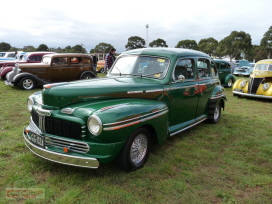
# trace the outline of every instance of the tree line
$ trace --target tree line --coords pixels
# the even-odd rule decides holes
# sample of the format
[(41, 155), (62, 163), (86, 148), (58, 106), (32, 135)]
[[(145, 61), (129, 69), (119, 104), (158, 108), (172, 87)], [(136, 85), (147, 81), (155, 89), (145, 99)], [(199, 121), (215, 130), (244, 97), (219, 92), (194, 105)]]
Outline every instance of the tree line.
[[(242, 31), (233, 31), (226, 37), (220, 41), (218, 41), (212, 37), (201, 39), (198, 43), (194, 40), (187, 39), (179, 41), (175, 47), (176, 48), (184, 48), (202, 51), (203, 52), (213, 57), (217, 57), (221, 58), (227, 56), (231, 59), (241, 59), (244, 57), (240, 54), (245, 53), (245, 58), (250, 61), (258, 61), (262, 59), (270, 58), (272, 53), (272, 25), (270, 27), (261, 40), (260, 45), (252, 45), (251, 35)], [(48, 48), (46, 44), (41, 44), (37, 49), (32, 46), (25, 46), (22, 50), (26, 52), (41, 51), (49, 51), (61, 53), (87, 53), (86, 49), (85, 49), (83, 44), (72, 46), (74, 47), (68, 46), (64, 48)], [(130, 36), (125, 46), (126, 50), (130, 50), (140, 48), (146, 48), (146, 43), (144, 39), (138, 36)], [(102, 42), (95, 46), (95, 48), (90, 50), (90, 54), (95, 53), (108, 53), (111, 47), (115, 47), (108, 43)], [(160, 38), (159, 38), (149, 43), (149, 47), (168, 47), (166, 41)], [(15, 51), (20, 49), (12, 47), (8, 43), (2, 42), (0, 45), (0, 51)]]

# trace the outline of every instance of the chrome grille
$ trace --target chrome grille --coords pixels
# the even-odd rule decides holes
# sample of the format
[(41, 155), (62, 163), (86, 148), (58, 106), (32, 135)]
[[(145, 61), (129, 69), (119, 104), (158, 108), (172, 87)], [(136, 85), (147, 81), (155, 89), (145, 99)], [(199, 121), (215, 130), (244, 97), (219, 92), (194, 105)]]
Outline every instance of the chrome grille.
[(82, 135), (82, 130), (83, 132), (81, 125), (77, 123), (59, 119), (53, 118), (46, 116), (42, 116), (38, 114), (35, 110), (32, 110), (31, 115), (32, 115), (32, 119), (35, 124), (40, 130), (41, 132), (50, 134), (58, 136), (62, 136), (68, 138), (76, 139), (78, 140), (82, 140), (82, 137), (86, 134)]
[(90, 149), (88, 144), (87, 143), (72, 141), (58, 138), (45, 136), (45, 146), (48, 146), (55, 147), (63, 149), (65, 147), (72, 151), (82, 153), (87, 153), (89, 150)]
[(256, 94), (257, 90), (259, 86), (263, 80), (265, 78), (250, 78), (249, 83), (249, 85), (248, 90), (250, 94)]

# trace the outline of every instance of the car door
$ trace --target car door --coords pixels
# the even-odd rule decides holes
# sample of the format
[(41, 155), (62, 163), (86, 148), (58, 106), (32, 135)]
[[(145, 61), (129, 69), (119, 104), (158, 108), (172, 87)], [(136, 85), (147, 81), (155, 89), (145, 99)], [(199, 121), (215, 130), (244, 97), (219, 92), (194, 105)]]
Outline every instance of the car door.
[(210, 60), (210, 59), (203, 58), (199, 58), (198, 60), (197, 58), (197, 72), (198, 84), (199, 88), (197, 91), (198, 100), (199, 100), (197, 109), (196, 114), (196, 121), (201, 120), (206, 118), (208, 114), (207, 111), (208, 111), (208, 107), (211, 94), (215, 87), (216, 86), (220, 84), (217, 72), (217, 70)]
[(83, 62), (82, 57), (74, 56), (75, 57), (70, 57), (70, 73), (69, 80), (76, 80), (80, 79), (80, 77), (84, 70)]
[(198, 96), (196, 91), (198, 90), (198, 82), (196, 76), (196, 67), (194, 59), (187, 58), (185, 59), (179, 59), (176, 64), (174, 70), (172, 74), (172, 80), (171, 80), (168, 92), (169, 96), (169, 128), (170, 134), (174, 133), (195, 122), (195, 117), (198, 104)]
[(68, 58), (66, 57), (53, 57), (51, 61), (51, 65), (48, 71), (49, 71), (49, 81), (55, 82), (69, 80), (70, 72), (70, 66), (68, 63)]

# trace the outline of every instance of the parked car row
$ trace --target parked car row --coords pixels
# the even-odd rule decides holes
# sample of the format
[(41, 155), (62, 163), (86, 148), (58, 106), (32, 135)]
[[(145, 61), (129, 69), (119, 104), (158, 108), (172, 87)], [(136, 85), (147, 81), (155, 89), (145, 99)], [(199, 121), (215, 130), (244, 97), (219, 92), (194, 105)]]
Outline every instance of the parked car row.
[(83, 79), (96, 78), (96, 73), (93, 68), (92, 58), (86, 54), (75, 54), (77, 53), (68, 54), (66, 53), (62, 54), (43, 52), (45, 53), (27, 53), (21, 61), (7, 63), (3, 65), (0, 72), (1, 78), (6, 79), (5, 84), (14, 86), (19, 86), (20, 88), (28, 90), (33, 89), (38, 86), (44, 85), (50, 83), (68, 81)]

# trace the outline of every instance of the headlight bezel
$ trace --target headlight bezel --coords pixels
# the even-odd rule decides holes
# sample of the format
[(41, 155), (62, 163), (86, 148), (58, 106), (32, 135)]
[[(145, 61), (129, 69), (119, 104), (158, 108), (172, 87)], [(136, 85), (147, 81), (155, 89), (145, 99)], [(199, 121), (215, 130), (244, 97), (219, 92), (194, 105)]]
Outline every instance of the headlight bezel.
[(240, 82), (240, 87), (244, 88), (246, 85), (246, 80), (244, 80)]
[(264, 83), (262, 88), (263, 88), (264, 91), (268, 90), (270, 86), (270, 84), (268, 83)]
[(35, 103), (33, 99), (29, 97), (27, 101), (27, 108), (29, 112), (31, 112), (33, 107)]
[[(87, 127), (88, 125), (88, 129), (92, 135), (93, 134), (95, 136), (97, 136), (101, 134), (103, 126), (101, 119), (96, 115), (92, 115), (88, 118)], [(98, 127), (97, 131), (94, 126), (98, 126)], [(93, 124), (90, 124), (91, 123)]]

